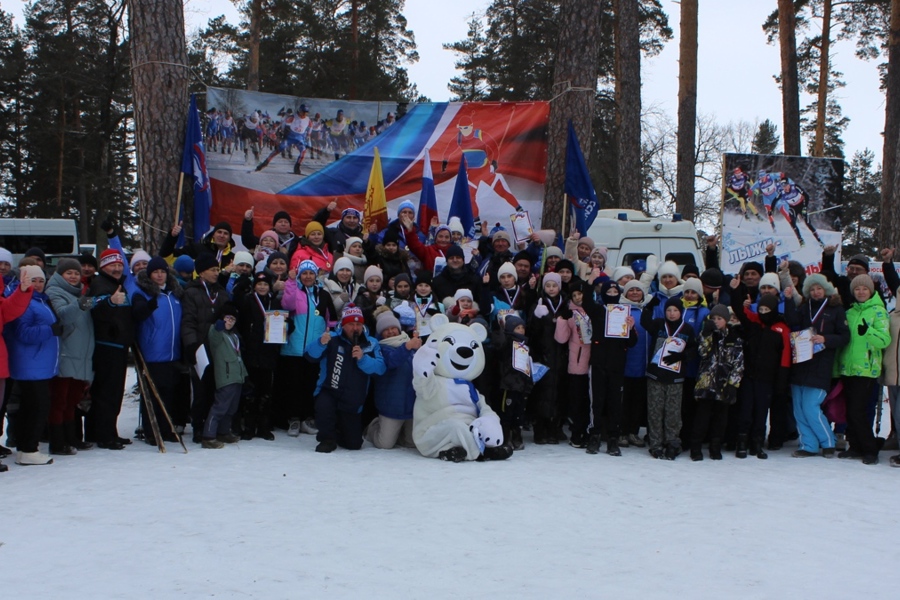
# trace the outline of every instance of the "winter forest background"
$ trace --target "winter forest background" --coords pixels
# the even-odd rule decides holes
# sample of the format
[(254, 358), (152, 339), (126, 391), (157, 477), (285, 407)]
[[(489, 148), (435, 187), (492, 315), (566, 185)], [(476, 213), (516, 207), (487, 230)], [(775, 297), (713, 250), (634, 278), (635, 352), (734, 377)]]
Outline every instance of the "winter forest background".
[[(696, 80), (696, 0), (682, 1), (680, 23), (671, 23), (659, 0), (484, 0), (484, 11), (470, 18), (467, 37), (443, 45), (456, 56), (457, 75), (447, 82), (453, 101), (559, 99), (566, 70), (587, 65), (589, 99), (571, 106), (559, 101), (553, 109), (573, 111), (601, 205), (640, 208), (659, 216), (681, 211), (711, 232), (719, 220), (723, 153), (784, 153), (846, 158), (843, 229), (847, 251), (874, 254), (877, 245), (896, 244), (898, 220), (889, 214), (893, 176), (884, 177), (881, 165), (896, 163), (896, 133), (900, 128), (899, 93), (891, 94), (890, 31), (892, 7), (899, 22), (900, 2), (888, 0), (769, 0), (773, 10), (767, 22), (744, 25), (763, 28), (771, 44), (794, 49), (795, 64), (755, 65), (776, 77), (784, 95), (785, 112), (759, 122), (719, 122), (714, 115), (690, 113), (690, 26), (693, 11), (694, 76)], [(124, 224), (131, 245), (154, 247), (155, 241), (143, 239), (164, 228), (167, 219), (150, 216), (157, 202), (148, 175), (138, 172), (134, 69), (165, 60), (135, 62), (134, 30), (153, 40), (153, 22), (144, 19), (140, 9), (183, 11), (182, 1), (36, 0), (26, 7), (24, 23), (0, 8), (0, 216), (76, 217), (83, 242), (105, 242), (98, 225), (109, 212)], [(405, 67), (418, 60), (415, 37), (403, 15), (405, 0), (233, 0), (243, 16), (238, 26), (214, 15), (202, 29), (183, 33), (189, 91), (201, 92), (211, 85), (309, 97), (406, 102), (430, 100), (421, 95)], [(886, 92), (885, 148), (864, 149), (845, 157), (842, 133), (849, 123), (834, 92), (846, 84), (831, 64), (830, 45), (839, 39), (853, 42), (859, 59), (879, 63)], [(639, 94), (640, 60), (658, 53), (673, 37), (673, 27), (681, 27), (682, 72), (678, 116), (651, 106), (631, 115), (630, 108), (641, 106)], [(564, 115), (551, 112), (547, 198), (555, 198), (554, 143), (564, 144)], [(175, 97), (146, 116), (176, 123), (182, 132), (187, 99)], [(164, 150), (175, 180), (181, 151), (180, 144)]]

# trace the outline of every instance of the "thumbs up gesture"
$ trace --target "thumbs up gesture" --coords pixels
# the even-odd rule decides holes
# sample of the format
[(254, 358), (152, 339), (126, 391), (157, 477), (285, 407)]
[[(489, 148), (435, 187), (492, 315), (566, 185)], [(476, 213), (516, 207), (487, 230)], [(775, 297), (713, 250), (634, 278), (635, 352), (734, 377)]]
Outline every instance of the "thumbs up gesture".
[(110, 302), (115, 305), (121, 305), (125, 303), (127, 298), (125, 293), (122, 289), (121, 284), (116, 291), (110, 297)]

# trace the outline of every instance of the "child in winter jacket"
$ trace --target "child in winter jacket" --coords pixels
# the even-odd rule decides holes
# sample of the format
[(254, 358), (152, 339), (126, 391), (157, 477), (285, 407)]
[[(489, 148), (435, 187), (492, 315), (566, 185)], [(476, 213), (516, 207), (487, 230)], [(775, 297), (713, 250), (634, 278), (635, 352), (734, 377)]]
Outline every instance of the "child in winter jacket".
[(353, 265), (349, 258), (345, 257), (341, 257), (336, 260), (333, 268), (333, 272), (325, 279), (323, 284), (332, 297), (332, 302), (335, 310), (340, 312), (345, 304), (353, 301), (356, 297), (363, 286), (357, 282), (353, 274)]
[(878, 449), (868, 413), (868, 407), (882, 369), (882, 353), (890, 342), (888, 314), (880, 297), (875, 294), (874, 282), (868, 274), (857, 275), (851, 282), (850, 287), (854, 300), (846, 314), (850, 333), (850, 343), (839, 352), (837, 367), (843, 384), (846, 401), (849, 449), (840, 453), (839, 458), (862, 458), (864, 464), (870, 465), (878, 463)]
[(238, 409), (244, 382), (247, 375), (247, 371), (241, 356), (241, 341), (236, 328), (238, 313), (237, 307), (230, 302), (225, 304), (219, 312), (219, 318), (210, 328), (207, 339), (207, 343), (214, 368), (216, 390), (214, 400), (204, 424), (202, 447), (212, 449), (222, 449), (225, 443), (236, 443), (240, 438), (232, 433), (231, 426), (232, 420)]
[(367, 427), (365, 437), (380, 449), (392, 449), (398, 444), (403, 447), (414, 447), (412, 433), (415, 392), (410, 384), (413, 376), (412, 369), (412, 359), (416, 351), (421, 345), (421, 340), (417, 335), (411, 338), (401, 330), (399, 319), (386, 307), (376, 308), (376, 329), (385, 365), (385, 372), (381, 375), (373, 378), (374, 400), (379, 415)]
[(525, 403), (534, 386), (531, 370), (532, 366), (530, 352), (525, 334), (525, 322), (516, 315), (508, 314), (503, 319), (503, 331), (497, 338), (498, 351), (496, 355), (499, 366), (499, 377), (500, 397), (496, 398), (490, 404), (500, 418), (506, 444), (513, 450), (520, 450), (524, 448), (521, 431), (525, 418)]
[(392, 310), (403, 304), (409, 305), (409, 303), (412, 298), (412, 281), (409, 275), (405, 273), (400, 273), (394, 277), (394, 288), (387, 296), (388, 300), (387, 304)]
[(531, 355), (535, 361), (547, 367), (547, 371), (537, 383), (529, 399), (529, 413), (534, 421), (534, 439), (536, 444), (555, 444), (568, 440), (562, 427), (568, 418), (568, 406), (565, 395), (566, 347), (554, 339), (556, 320), (568, 318), (568, 302), (561, 292), (561, 279), (557, 273), (546, 273), (542, 279), (542, 292), (538, 301), (530, 313), (527, 325), (528, 336), (531, 342)]
[(357, 451), (362, 445), (361, 411), (367, 394), (371, 375), (383, 375), (386, 367), (378, 342), (366, 333), (362, 311), (351, 303), (343, 309), (340, 327), (333, 336), (327, 332), (312, 342), (308, 349), (309, 358), (320, 361), (320, 374), (316, 389), (316, 424), (318, 429), (316, 453), (332, 453), (338, 446)]
[(445, 311), (444, 306), (433, 296), (431, 282), (432, 284), (432, 275), (430, 271), (421, 270), (416, 273), (415, 293), (411, 303), (416, 315), (416, 330), (424, 342), (431, 333), (430, 322), (431, 317), (436, 314), (443, 314)]
[(703, 324), (699, 346), (700, 363), (696, 384), (693, 391), (696, 401), (690, 444), (691, 459), (696, 462), (703, 459), (701, 447), (706, 435), (710, 436), (709, 457), (714, 460), (722, 460), (721, 447), (727, 423), (728, 407), (736, 402), (743, 373), (743, 347), (738, 327), (729, 325), (730, 313), (724, 305), (719, 304), (712, 308), (709, 319)]
[(629, 349), (626, 356), (623, 387), (623, 422), (619, 445), (623, 447), (634, 446), (640, 448), (646, 447), (644, 440), (639, 434), (641, 426), (647, 420), (647, 370), (649, 337), (646, 331), (640, 323), (642, 310), (649, 300), (644, 284), (636, 279), (625, 283), (620, 303), (629, 306), (634, 323), (634, 329), (637, 335), (637, 341), (634, 347)]
[[(591, 320), (583, 308), (584, 292), (580, 289), (572, 289), (569, 305), (570, 316), (566, 318), (557, 318), (554, 337), (558, 343), (568, 345), (567, 385), (565, 392), (568, 398), (569, 408), (569, 415), (573, 422), (588, 422), (590, 417), (589, 382), (591, 342), (593, 334)], [(585, 448), (588, 443), (584, 432), (575, 430), (573, 425), (569, 442), (574, 448)]]
[(479, 307), (474, 298), (471, 290), (464, 288), (457, 290), (452, 299), (454, 304), (448, 311), (447, 315), (450, 321), (466, 325), (470, 324), (479, 314)]
[(680, 296), (672, 296), (665, 302), (664, 318), (653, 318), (660, 296), (655, 296), (643, 310), (641, 322), (653, 342), (653, 346), (650, 351), (652, 356), (648, 364), (648, 432), (650, 443), (650, 453), (656, 458), (675, 459), (680, 453), (682, 448), (679, 436), (682, 423), (681, 413), (683, 374), (684, 364), (690, 360), (696, 346), (696, 340), (692, 327), (683, 321), (684, 308)]

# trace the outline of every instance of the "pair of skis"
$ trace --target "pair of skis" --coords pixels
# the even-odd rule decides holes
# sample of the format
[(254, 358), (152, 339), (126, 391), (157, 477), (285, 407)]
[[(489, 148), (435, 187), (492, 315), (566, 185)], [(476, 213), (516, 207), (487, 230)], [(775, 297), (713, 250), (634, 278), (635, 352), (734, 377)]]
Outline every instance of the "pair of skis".
[(160, 453), (166, 453), (165, 443), (161, 435), (153, 404), (156, 403), (165, 417), (173, 434), (181, 445), (185, 453), (189, 453), (183, 441), (182, 436), (175, 431), (175, 427), (150, 374), (143, 356), (138, 347), (134, 345), (133, 350), (138, 371), (138, 380), (148, 419), (158, 448)]

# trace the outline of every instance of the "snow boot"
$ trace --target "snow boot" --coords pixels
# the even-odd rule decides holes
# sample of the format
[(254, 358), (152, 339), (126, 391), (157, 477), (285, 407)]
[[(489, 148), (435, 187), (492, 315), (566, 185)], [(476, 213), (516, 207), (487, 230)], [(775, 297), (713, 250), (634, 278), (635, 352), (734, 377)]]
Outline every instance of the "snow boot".
[(27, 452), (17, 451), (16, 463), (23, 466), (44, 465), (53, 464), (53, 459), (48, 455), (38, 451), (32, 452)]
[(791, 456), (797, 458), (802, 458), (815, 457), (819, 455), (816, 453), (801, 449), (798, 449), (792, 452)]
[(722, 454), (721, 441), (716, 439), (711, 439), (709, 446), (709, 456), (711, 460), (722, 460), (723, 458)]
[(554, 420), (552, 428), (553, 433), (553, 437), (559, 442), (564, 442), (568, 441), (568, 438), (564, 431), (564, 422)]
[(621, 453), (616, 436), (611, 436), (607, 444), (607, 454), (611, 456), (621, 456)]
[[(552, 419), (541, 419), (541, 425), (545, 435), (546, 444), (551, 445), (557, 445), (559, 442), (557, 435), (555, 424)], [(537, 422), (535, 426), (537, 427)]]
[(0, 463), (0, 472), (7, 472), (8, 470), (8, 466), (2, 463)]
[(220, 434), (216, 436), (217, 440), (226, 444), (233, 444), (238, 442), (241, 438), (233, 433), (229, 432), (225, 434)]
[(879, 461), (878, 454), (870, 454), (863, 457), (862, 462), (865, 465), (877, 465)]
[(573, 432), (569, 440), (569, 445), (575, 448), (582, 449), (586, 448), (587, 444), (587, 440), (585, 435)]
[(748, 454), (748, 434), (739, 434), (735, 451), (736, 458), (743, 459), (747, 458)]
[(92, 449), (94, 445), (89, 442), (83, 441), (83, 437), (81, 427), (81, 420), (78, 418), (63, 423), (65, 435), (66, 443), (77, 450), (82, 451)]
[(890, 458), (889, 462), (891, 467), (900, 467), (900, 455), (895, 455)]
[(544, 445), (548, 444), (548, 434), (542, 420), (538, 420), (534, 422), (533, 431), (533, 440), (536, 445)]
[(690, 457), (692, 461), (698, 462), (703, 460), (702, 449), (700, 445), (696, 444), (692, 444), (690, 452)]
[(221, 441), (215, 438), (202, 438), (201, 447), (207, 449), (220, 449), (224, 448), (225, 444)]
[(337, 443), (332, 440), (327, 440), (319, 442), (315, 449), (315, 452), (320, 453), (331, 453), (337, 449)]
[(524, 449), (524, 443), (521, 428), (517, 426), (511, 428), (509, 434), (509, 438), (510, 444), (513, 450), (519, 451)]
[(681, 452), (680, 446), (672, 444), (668, 444), (665, 450), (665, 460), (675, 460)]
[(68, 456), (77, 454), (77, 451), (66, 443), (65, 432), (62, 424), (58, 424), (56, 425), (50, 425), (50, 449), (49, 447), (50, 454), (57, 455), (64, 455)]
[(5, 458), (11, 455), (12, 454), (12, 450), (4, 446), (0, 445), (0, 458)]
[(440, 452), (438, 457), (440, 460), (458, 463), (465, 461), (467, 457), (467, 452), (465, 448), (457, 446)]
[(755, 450), (755, 452), (751, 451), (750, 453), (754, 455), (759, 459), (766, 459), (769, 457), (765, 451), (763, 442), (763, 438), (756, 438), (751, 441), (751, 448)]
[(602, 443), (600, 434), (591, 434), (588, 440), (586, 448), (586, 453), (591, 454), (598, 454)]
[(509, 458), (513, 455), (513, 451), (511, 447), (504, 444), (496, 447), (486, 447), (478, 460), (481, 461), (486, 461), (505, 460)]

